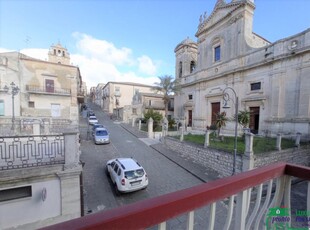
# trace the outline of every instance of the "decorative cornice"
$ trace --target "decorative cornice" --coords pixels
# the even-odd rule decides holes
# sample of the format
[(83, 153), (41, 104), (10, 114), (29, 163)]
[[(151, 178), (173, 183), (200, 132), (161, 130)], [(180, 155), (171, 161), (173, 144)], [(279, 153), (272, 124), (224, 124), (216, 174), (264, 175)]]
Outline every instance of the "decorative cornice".
[[(232, 13), (241, 7), (245, 7), (243, 6), (247, 5), (255, 9), (255, 5), (253, 3), (246, 0), (242, 0), (237, 2), (232, 2), (228, 4), (224, 4), (222, 3), (215, 7), (213, 11), (209, 17), (206, 17), (206, 11), (203, 16), (201, 14), (200, 18), (200, 22), (198, 26), (198, 30), (195, 35), (197, 37), (201, 35), (203, 33), (207, 31), (217, 25), (221, 22), (228, 18)], [(224, 16), (208, 27), (207, 26), (208, 22), (212, 21), (211, 20), (217, 12), (221, 9), (229, 8), (233, 7), (236, 6), (235, 8), (230, 11)], [(241, 18), (240, 17), (240, 16), (231, 20), (234, 22)]]

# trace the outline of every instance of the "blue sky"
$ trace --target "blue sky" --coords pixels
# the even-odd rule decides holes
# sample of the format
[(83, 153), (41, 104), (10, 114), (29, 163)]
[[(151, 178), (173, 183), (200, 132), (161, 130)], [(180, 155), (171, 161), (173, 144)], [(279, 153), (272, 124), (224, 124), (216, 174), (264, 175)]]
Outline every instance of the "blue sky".
[[(88, 87), (111, 81), (130, 81), (148, 84), (153, 84), (162, 75), (175, 75), (174, 70), (175, 61), (174, 50), (177, 44), (187, 37), (196, 40), (195, 35), (201, 14), (205, 12), (210, 15), (217, 0), (66, 0), (0, 0), (0, 52), (15, 50), (31, 56), (46, 60), (49, 47), (59, 42), (68, 49), (71, 55), (71, 62), (80, 67), (82, 76)], [(309, 17), (310, 0), (255, 0), (256, 9), (254, 13), (253, 31), (271, 42), (299, 33), (309, 28), (310, 16)]]

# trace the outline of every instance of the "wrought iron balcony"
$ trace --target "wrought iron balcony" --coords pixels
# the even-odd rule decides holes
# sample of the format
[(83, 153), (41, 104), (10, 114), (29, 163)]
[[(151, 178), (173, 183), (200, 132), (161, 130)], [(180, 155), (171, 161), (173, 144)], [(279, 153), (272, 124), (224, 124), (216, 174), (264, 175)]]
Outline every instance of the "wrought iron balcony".
[[(307, 205), (307, 210), (310, 210), (310, 168), (284, 163), (276, 163), (232, 176), (220, 179), (190, 188), (135, 203), (117, 208), (88, 215), (83, 217), (44, 228), (49, 230), (54, 229), (144, 229), (158, 225), (158, 229), (166, 229), (172, 219), (185, 214), (187, 220), (186, 225), (181, 229), (194, 229), (195, 218), (195, 213), (205, 207), (209, 207), (209, 218), (206, 217), (205, 225), (205, 229), (233, 229), (237, 230), (250, 229), (263, 229), (265, 224), (269, 226), (275, 222), (285, 219), (288, 227), (295, 224), (292, 217), (288, 222), (288, 216), (281, 216), (280, 209), (289, 210), (284, 215), (292, 215), (295, 213), (290, 213), (291, 203), (291, 180), (294, 177), (308, 181), (308, 196), (306, 201)], [(217, 201), (228, 202), (228, 207), (226, 213), (216, 216)], [(218, 226), (218, 219), (223, 220), (223, 226)], [(272, 193), (273, 187), (276, 183), (276, 189), (274, 194)], [(256, 202), (250, 205), (251, 198)], [(273, 212), (276, 207), (277, 211)]]
[(49, 135), (47, 136), (23, 136), (1, 137), (0, 140), (0, 170), (7, 170), (20, 168), (33, 167), (45, 165), (60, 164), (65, 164), (64, 135)]
[(75, 165), (79, 164), (79, 160), (71, 155), (75, 155), (78, 150), (77, 141), (77, 133), (73, 132), (59, 135), (43, 135), (21, 136), (0, 136), (0, 171), (12, 170), (22, 168), (28, 168), (49, 165), (61, 164), (68, 165)]
[(43, 86), (30, 85), (26, 85), (26, 89), (29, 93), (42, 94), (48, 94), (61, 95), (70, 96), (71, 94), (71, 89), (63, 88), (50, 88), (52, 87), (47, 88)]

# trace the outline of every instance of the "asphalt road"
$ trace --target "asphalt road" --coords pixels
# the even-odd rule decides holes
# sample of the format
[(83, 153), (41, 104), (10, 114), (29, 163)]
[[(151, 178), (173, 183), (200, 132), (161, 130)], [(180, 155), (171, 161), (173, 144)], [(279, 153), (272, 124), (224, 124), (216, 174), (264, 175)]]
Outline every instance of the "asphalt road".
[[(93, 105), (93, 109), (100, 123), (104, 124), (110, 133), (111, 143), (106, 145), (95, 145), (89, 134), (87, 137), (87, 120), (82, 117), (80, 122), (81, 142), (81, 155), (80, 159), (85, 163), (83, 172), (84, 194), (84, 209), (86, 214), (117, 207), (135, 202), (190, 187), (204, 183), (147, 145), (120, 126), (118, 122), (112, 120), (97, 107)], [(105, 164), (108, 160), (117, 157), (132, 157), (139, 161), (146, 171), (149, 179), (149, 185), (147, 189), (131, 193), (116, 195), (110, 180), (105, 174), (104, 168)]]

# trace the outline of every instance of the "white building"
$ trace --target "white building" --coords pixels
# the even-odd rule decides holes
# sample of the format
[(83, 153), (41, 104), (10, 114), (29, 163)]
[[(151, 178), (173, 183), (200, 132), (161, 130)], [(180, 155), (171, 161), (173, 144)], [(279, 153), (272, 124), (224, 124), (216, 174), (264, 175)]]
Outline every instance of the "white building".
[[(229, 96), (231, 109), (226, 110), (228, 117), (234, 117), (236, 100), (239, 99), (238, 110), (247, 110), (251, 111), (250, 128), (253, 133), (263, 134), (268, 133), (274, 135), (280, 132), (284, 135), (293, 136), (298, 132), (302, 133), (303, 138), (309, 138), (310, 128), (310, 29), (272, 43), (252, 31), (255, 5), (253, 0), (233, 0), (227, 3), (223, 0), (217, 0), (214, 8), (210, 15), (201, 16), (196, 34), (197, 42), (187, 38), (175, 47), (176, 62), (176, 77), (180, 79), (182, 89), (182, 93), (175, 97), (175, 117), (185, 119), (185, 123), (195, 129), (205, 130), (209, 126), (215, 122), (215, 112), (224, 111), (223, 93), (225, 89)], [(227, 125), (225, 132), (232, 134), (234, 129), (233, 121)]]
[[(32, 58), (17, 52), (0, 53), (0, 197), (0, 229), (35, 229), (82, 216), (80, 180), (82, 169), (79, 159), (80, 154), (78, 133), (79, 115), (79, 105), (84, 102), (85, 93), (79, 68), (68, 64), (70, 60), (66, 49), (59, 45), (51, 49), (48, 62)], [(17, 93), (12, 95), (11, 86), (15, 88)]]

